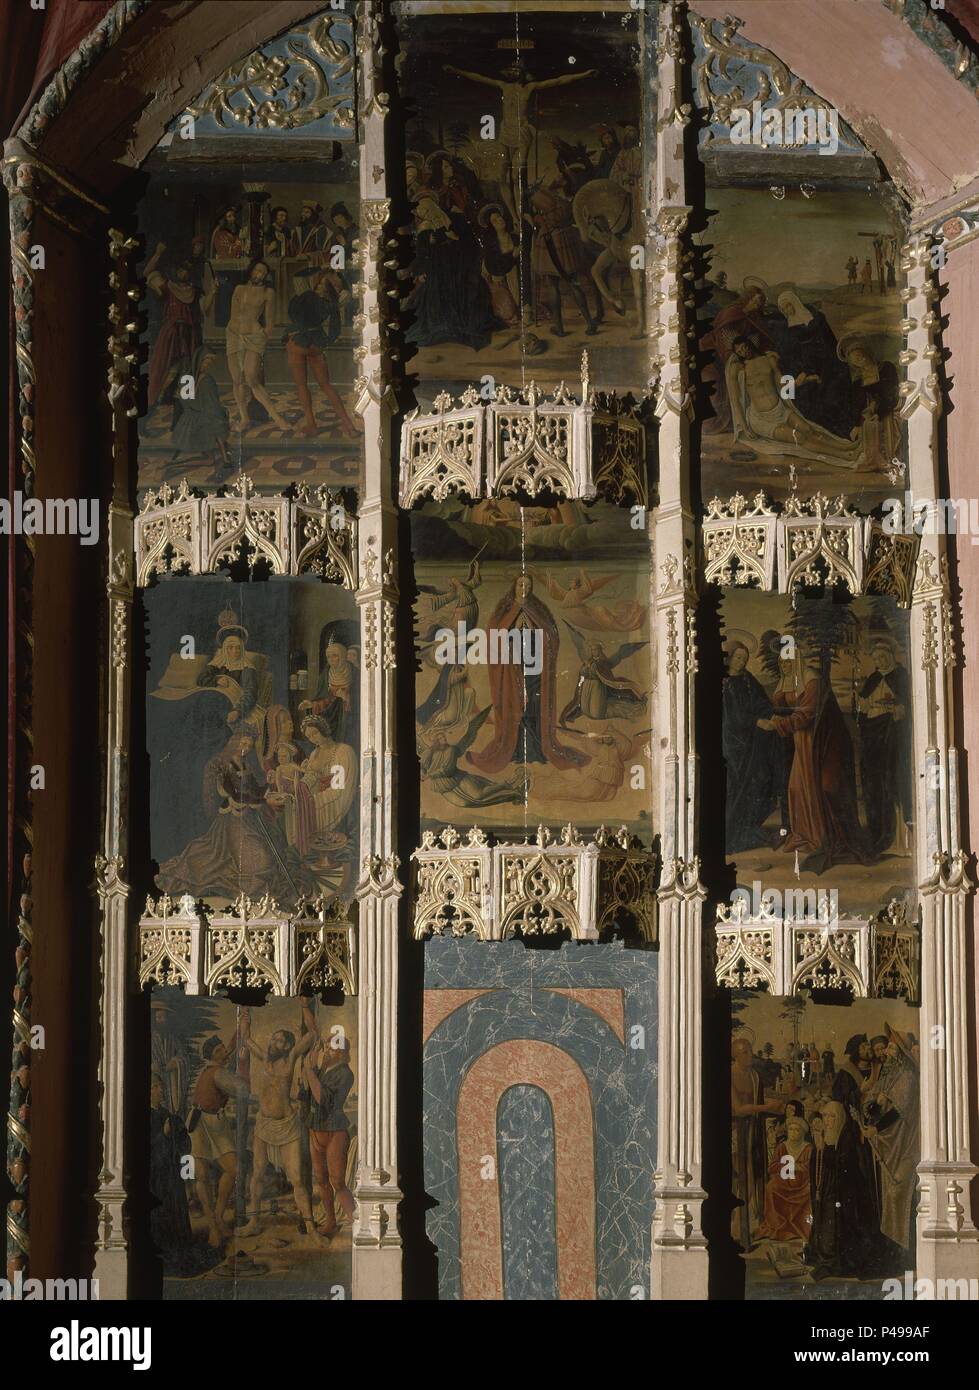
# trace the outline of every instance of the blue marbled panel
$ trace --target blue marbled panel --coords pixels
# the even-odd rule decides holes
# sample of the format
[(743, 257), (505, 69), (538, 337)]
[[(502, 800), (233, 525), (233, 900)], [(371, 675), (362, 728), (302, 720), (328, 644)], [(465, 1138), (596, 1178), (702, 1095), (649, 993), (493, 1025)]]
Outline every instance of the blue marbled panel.
[(541, 1088), (528, 1085), (511, 1086), (500, 1099), (497, 1114), (497, 1141), (502, 1229), (505, 1298), (515, 1300), (556, 1300), (558, 1296), (554, 1121), (550, 1100)]
[[(579, 1065), (588, 1079), (595, 1122), (596, 1220), (598, 1298), (607, 1299), (647, 1298), (655, 1159), (657, 961), (655, 954), (614, 944), (566, 943), (560, 951), (532, 950), (516, 940), (490, 944), (472, 940), (432, 939), (426, 945), (426, 990), (479, 988), (489, 990), (448, 1015), (428, 1038), (424, 1053), (425, 1172), (427, 1193), (439, 1204), (428, 1215), (428, 1232), (439, 1251), (440, 1298), (461, 1298), (456, 1108), (459, 1089), (471, 1065), (489, 1048), (512, 1039), (534, 1039), (563, 1048)], [(626, 1041), (585, 1003), (552, 992), (556, 988), (622, 990)]]

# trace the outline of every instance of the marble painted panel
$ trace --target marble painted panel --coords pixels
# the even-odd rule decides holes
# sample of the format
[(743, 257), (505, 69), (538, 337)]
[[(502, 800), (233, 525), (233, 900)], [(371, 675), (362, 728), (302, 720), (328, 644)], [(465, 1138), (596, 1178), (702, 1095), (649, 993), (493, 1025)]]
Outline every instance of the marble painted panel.
[(582, 348), (588, 347), (594, 383), (604, 388), (642, 390), (648, 376), (641, 263), (634, 250), (645, 243), (644, 208), (649, 204), (655, 143), (644, 132), (639, 72), (641, 27), (647, 21), (639, 8), (628, 14), (577, 13), (572, 26), (560, 11), (401, 14), (398, 27), (405, 60), (401, 89), (411, 92), (413, 111), (406, 128), (406, 166), (415, 248), (408, 339), (418, 347), (411, 364), (420, 377), (419, 399), (426, 402), (446, 383), (492, 378), (512, 383), (522, 369), (542, 383), (576, 379)]
[(733, 1210), (732, 1235), (745, 1257), (748, 1299), (881, 1299), (888, 1293), (883, 1281), (914, 1270), (914, 1222), (919, 1136), (920, 1011), (896, 1000), (856, 1000), (847, 1007), (813, 1003), (809, 998), (738, 993), (732, 999), (731, 1073)]
[(416, 679), (418, 748), (421, 765), (423, 825), (470, 824), (518, 829), (576, 821), (580, 827), (626, 823), (649, 844), (652, 764), (650, 751), (652, 671), (649, 612), (648, 541), (631, 512), (601, 503), (588, 507), (573, 501), (529, 508), (505, 499), (486, 499), (471, 505), (456, 500), (427, 504), (410, 515), (419, 598), (415, 618), (419, 673)]
[(149, 664), (146, 705), (150, 785), (151, 852), (158, 865), (159, 890), (225, 904), (243, 893), (254, 899), (271, 893), (285, 909), (300, 896), (351, 894), (355, 880), (358, 815), (359, 625), (352, 595), (318, 581), (290, 580), (237, 584), (214, 578), (166, 580), (144, 593), (149, 622)]
[(656, 1102), (656, 958), (652, 953), (613, 946), (564, 945), (559, 951), (530, 950), (511, 940), (488, 947), (475, 941), (435, 939), (425, 943), (424, 1128), (426, 1191), (438, 1204), (428, 1215), (428, 1233), (438, 1250), (441, 1299), (632, 1299), (648, 1297)]
[(152, 994), (149, 1154), (150, 1230), (162, 1270), (165, 1299), (348, 1299), (350, 1295), (353, 1188), (357, 1146), (357, 1002), (328, 1007), (313, 999), (277, 999), (255, 1008), (240, 1007), (224, 997), (189, 997), (166, 988)]
[(911, 771), (911, 686), (908, 614), (886, 596), (872, 596), (841, 603), (832, 595), (793, 603), (786, 597), (739, 589), (725, 594), (721, 606), (727, 671), (722, 690), (722, 738), (726, 775), (725, 830), (727, 855), (736, 863), (739, 886), (835, 891), (840, 913), (873, 912), (913, 892), (914, 813)]

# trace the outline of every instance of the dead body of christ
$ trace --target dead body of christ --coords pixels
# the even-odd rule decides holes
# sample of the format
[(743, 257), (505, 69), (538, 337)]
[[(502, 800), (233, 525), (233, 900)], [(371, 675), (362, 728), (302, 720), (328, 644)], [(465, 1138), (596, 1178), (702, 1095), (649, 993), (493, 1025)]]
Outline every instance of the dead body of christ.
[(826, 463), (838, 468), (855, 469), (866, 461), (862, 442), (846, 440), (806, 419), (781, 393), (782, 379), (778, 356), (773, 352), (759, 353), (748, 338), (741, 336), (734, 340), (732, 352), (725, 369), (725, 377), (732, 410), (735, 441), (741, 441), (761, 453), (777, 453)]
[(265, 1171), (268, 1164), (284, 1172), (292, 1188), (294, 1201), (313, 1245), (323, 1243), (314, 1226), (310, 1194), (303, 1179), (301, 1158), (302, 1122), (298, 1107), (291, 1098), (293, 1074), (297, 1061), (317, 1041), (317, 1035), (309, 1030), (298, 1044), (292, 1033), (280, 1029), (273, 1033), (265, 1052), (250, 1036), (250, 1020), (246, 1009), (242, 1029), (243, 1041), (255, 1058), (264, 1064), (258, 1093), (259, 1109), (255, 1123), (250, 1191), (250, 1221), (240, 1232), (244, 1236), (260, 1234), (260, 1212)]
[(565, 85), (596, 75), (596, 69), (562, 75), (548, 79), (533, 80), (522, 62), (517, 61), (503, 70), (499, 78), (446, 65), (445, 71), (500, 90), (502, 100), (502, 117), (497, 135), (506, 155), (505, 178), (502, 185), (503, 196), (515, 225), (519, 223), (520, 188), (526, 185), (529, 154), (537, 131), (530, 119), (533, 100), (538, 91)]

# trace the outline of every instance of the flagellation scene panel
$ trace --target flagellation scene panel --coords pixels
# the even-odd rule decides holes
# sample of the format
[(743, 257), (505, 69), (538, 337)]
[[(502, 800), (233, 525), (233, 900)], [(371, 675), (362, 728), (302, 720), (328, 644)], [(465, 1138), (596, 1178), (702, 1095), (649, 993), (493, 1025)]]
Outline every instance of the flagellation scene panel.
[(353, 27), (347, 14), (331, 10), (267, 46), (250, 71), (239, 63), (215, 81), (176, 118), (144, 166), (150, 178), (139, 213), (148, 363), (145, 412), (140, 420), (139, 487), (187, 481), (190, 485), (216, 487), (243, 471), (263, 489), (282, 489), (295, 481), (357, 485), (362, 421), (354, 414), (356, 281), (359, 240), (359, 170), (352, 104)]

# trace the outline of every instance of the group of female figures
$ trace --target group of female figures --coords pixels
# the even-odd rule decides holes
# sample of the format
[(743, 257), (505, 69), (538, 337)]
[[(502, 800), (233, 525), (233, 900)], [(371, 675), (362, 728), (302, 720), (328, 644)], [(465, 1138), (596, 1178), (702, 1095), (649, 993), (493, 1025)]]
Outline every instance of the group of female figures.
[(216, 896), (260, 898), (267, 893), (286, 902), (321, 891), (322, 879), (350, 859), (348, 823), (357, 788), (357, 754), (349, 741), (356, 718), (356, 672), (342, 643), (333, 641), (326, 646), (327, 664), (315, 700), (301, 702), (300, 734), (311, 747), (305, 755), (292, 735), (293, 718), (283, 706), (261, 708), (255, 655), (247, 651), (245, 630), (233, 625), (222, 627), (219, 649), (198, 677), (198, 687), (218, 689), (233, 705), (228, 721), (233, 731), (224, 748), (207, 762), (203, 782), (204, 805), (212, 823), (177, 855), (162, 864), (158, 878), (162, 890), (174, 896), (188, 893), (196, 898)]

